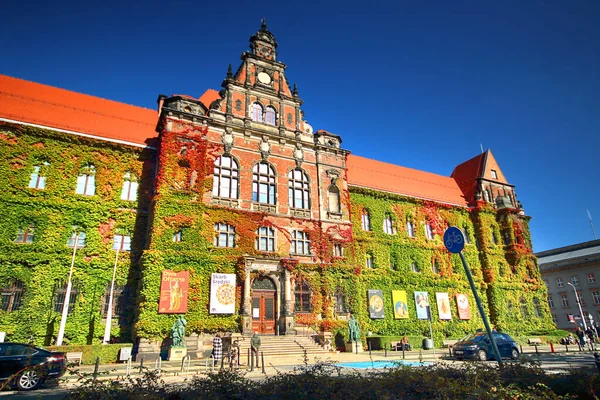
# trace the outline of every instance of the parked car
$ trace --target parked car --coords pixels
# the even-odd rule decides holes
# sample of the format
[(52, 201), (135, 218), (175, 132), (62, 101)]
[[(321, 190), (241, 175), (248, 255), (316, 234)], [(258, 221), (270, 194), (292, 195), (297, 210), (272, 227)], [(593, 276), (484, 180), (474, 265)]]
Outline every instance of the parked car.
[(5, 381), (10, 380), (9, 384), (16, 387), (20, 390), (31, 390), (37, 388), (47, 379), (56, 379), (65, 373), (67, 361), (65, 353), (55, 352), (51, 352), (31, 345), (18, 343), (0, 343), (0, 381)]
[[(485, 361), (495, 357), (491, 342), (486, 332), (477, 332), (462, 339), (453, 346), (453, 354), (456, 359), (476, 359), (481, 361)], [(501, 357), (505, 358), (518, 359), (519, 353), (517, 343), (509, 335), (498, 332), (491, 332), (496, 342)]]

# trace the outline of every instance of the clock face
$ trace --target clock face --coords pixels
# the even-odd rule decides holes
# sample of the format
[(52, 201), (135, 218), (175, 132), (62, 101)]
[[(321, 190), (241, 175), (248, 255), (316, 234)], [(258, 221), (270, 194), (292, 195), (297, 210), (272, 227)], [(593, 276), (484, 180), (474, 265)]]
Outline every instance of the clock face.
[(257, 76), (259, 82), (263, 83), (264, 84), (269, 84), (271, 83), (271, 79), (270, 75), (264, 72), (260, 72)]

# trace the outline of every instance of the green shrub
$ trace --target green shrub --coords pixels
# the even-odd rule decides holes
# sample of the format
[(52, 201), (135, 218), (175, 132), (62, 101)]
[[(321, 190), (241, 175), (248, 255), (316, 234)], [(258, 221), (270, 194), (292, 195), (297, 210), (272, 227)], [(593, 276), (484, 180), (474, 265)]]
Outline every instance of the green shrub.
[(50, 346), (44, 347), (50, 351), (65, 352), (65, 353), (72, 352), (82, 352), (82, 364), (95, 364), (97, 356), (100, 358), (100, 362), (104, 364), (117, 362), (120, 348), (134, 347), (132, 343), (119, 343), (117, 344), (95, 345), (76, 345), (54, 346)]

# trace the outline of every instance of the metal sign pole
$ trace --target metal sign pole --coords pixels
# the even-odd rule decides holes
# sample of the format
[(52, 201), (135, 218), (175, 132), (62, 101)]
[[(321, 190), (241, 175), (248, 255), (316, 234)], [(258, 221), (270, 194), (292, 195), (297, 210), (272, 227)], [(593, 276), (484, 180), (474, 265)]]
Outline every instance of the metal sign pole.
[(471, 273), (463, 253), (462, 254), (462, 250), (459, 254), (465, 270), (471, 289), (474, 295), (477, 306), (481, 317), (482, 317), (488, 336), (490, 339), (495, 356), (497, 361), (500, 366), (502, 365), (502, 359), (494, 337), (480, 299), (475, 286)]

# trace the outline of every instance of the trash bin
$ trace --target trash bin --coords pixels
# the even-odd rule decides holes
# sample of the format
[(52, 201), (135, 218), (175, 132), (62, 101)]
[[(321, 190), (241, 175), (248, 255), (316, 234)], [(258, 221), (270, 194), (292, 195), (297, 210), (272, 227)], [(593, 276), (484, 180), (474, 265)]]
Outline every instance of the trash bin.
[(424, 338), (422, 342), (422, 347), (423, 349), (428, 350), (433, 349), (434, 345), (433, 340), (428, 338)]

